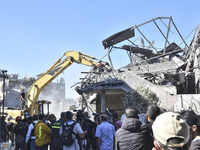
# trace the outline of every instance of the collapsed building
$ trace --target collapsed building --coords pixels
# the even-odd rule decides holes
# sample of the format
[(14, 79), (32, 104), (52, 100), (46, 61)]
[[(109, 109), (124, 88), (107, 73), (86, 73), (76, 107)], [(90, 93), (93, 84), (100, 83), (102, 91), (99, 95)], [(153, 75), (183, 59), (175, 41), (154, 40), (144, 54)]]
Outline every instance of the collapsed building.
[[(150, 89), (159, 99), (158, 105), (167, 109), (167, 110), (178, 111), (182, 109), (192, 109), (198, 113), (200, 112), (199, 91), (200, 93), (199, 80), (199, 66), (198, 62), (199, 56), (199, 40), (200, 28), (198, 26), (186, 37), (181, 34), (171, 17), (159, 17), (150, 20), (139, 25), (134, 26), (117, 33), (109, 37), (102, 42), (105, 49), (107, 49), (107, 61), (102, 68), (102, 66), (97, 66), (86, 72), (81, 72), (86, 74), (84, 78), (82, 78), (75, 89), (80, 95), (82, 102), (81, 106), (89, 111), (97, 112), (98, 113), (108, 111), (117, 111), (122, 115), (124, 106), (122, 98), (128, 93), (134, 93), (138, 91), (138, 88)], [(5, 107), (19, 108), (20, 100), (19, 95), (22, 88), (28, 89), (35, 80), (36, 79), (31, 78), (23, 80), (18, 79), (17, 75), (11, 75), (6, 84), (6, 102)], [(69, 101), (65, 100), (65, 91), (64, 80), (63, 79), (58, 83), (51, 82), (41, 93), (39, 99), (52, 99), (57, 102), (51, 105), (57, 107), (68, 105)], [(115, 69), (113, 53), (117, 53), (118, 52), (126, 54), (126, 59), (130, 61), (123, 67)], [(2, 101), (2, 93), (0, 93), (0, 98)], [(51, 96), (48, 98), (44, 97), (46, 96)], [(62, 110), (65, 110), (69, 107), (67, 107)], [(25, 81), (29, 83), (24, 84)], [(18, 88), (15, 87), (17, 84)], [(55, 90), (57, 94), (54, 93)]]
[[(159, 99), (159, 106), (163, 107), (168, 110), (177, 111), (184, 109), (193, 109), (195, 112), (200, 113), (200, 87), (199, 78), (200, 74), (199, 63), (199, 56), (200, 50), (199, 46), (200, 42), (200, 26), (197, 26), (188, 36), (183, 37), (173, 21), (172, 17), (157, 17), (141, 24), (128, 28), (109, 37), (101, 42), (106, 50), (107, 48), (107, 54), (111, 69), (109, 71), (105, 68), (101, 70), (92, 69), (86, 73), (85, 78), (82, 78), (80, 84), (75, 89), (79, 94), (83, 95), (83, 104), (89, 110), (93, 110), (99, 113), (104, 112), (108, 109), (111, 111), (117, 111), (122, 114), (123, 112), (123, 107), (122, 98), (125, 93), (134, 93), (140, 87), (151, 90), (152, 92), (156, 94)], [(112, 54), (114, 50), (122, 51), (126, 52), (129, 60), (129, 64), (119, 69), (114, 69)], [(145, 29), (146, 25), (149, 28)]]

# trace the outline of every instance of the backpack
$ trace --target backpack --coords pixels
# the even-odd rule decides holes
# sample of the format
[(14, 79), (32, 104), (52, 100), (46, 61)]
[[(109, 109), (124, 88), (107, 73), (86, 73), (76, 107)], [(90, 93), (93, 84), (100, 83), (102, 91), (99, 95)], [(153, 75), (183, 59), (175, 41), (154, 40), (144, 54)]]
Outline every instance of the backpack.
[[(73, 131), (74, 125), (75, 127), (76, 122), (75, 122), (70, 125), (67, 124), (67, 122), (65, 126), (63, 123), (62, 127), (63, 131), (63, 136), (64, 134), (63, 139), (63, 145), (67, 146), (71, 146), (74, 142), (74, 141), (77, 137), (77, 136)], [(73, 133), (76, 137), (73, 139), (72, 135)]]

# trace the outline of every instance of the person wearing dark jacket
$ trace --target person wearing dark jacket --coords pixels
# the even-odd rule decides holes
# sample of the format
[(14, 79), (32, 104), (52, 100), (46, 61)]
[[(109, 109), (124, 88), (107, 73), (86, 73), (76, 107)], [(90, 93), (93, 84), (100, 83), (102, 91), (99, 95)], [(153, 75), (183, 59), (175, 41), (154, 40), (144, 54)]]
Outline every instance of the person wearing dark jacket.
[(147, 123), (146, 123), (149, 129), (150, 134), (152, 138), (152, 146), (154, 141), (153, 136), (152, 125), (158, 115), (159, 116), (161, 113), (161, 111), (159, 107), (155, 105), (149, 105), (147, 109), (146, 117), (147, 121)]
[(129, 150), (127, 149), (134, 150), (134, 149), (141, 150), (151, 150), (152, 148), (152, 146), (150, 142), (151, 140), (151, 138), (149, 134), (148, 128), (146, 124), (142, 124), (139, 120), (138, 114), (139, 112), (137, 109), (133, 108), (127, 108), (125, 112), (126, 114), (127, 119), (124, 121), (120, 129), (117, 130), (116, 135), (116, 144), (117, 150)]
[(185, 110), (180, 113), (183, 118), (187, 123), (190, 127), (190, 137), (189, 141), (185, 147), (188, 149), (189, 146), (189, 150), (200, 150), (200, 122), (197, 114), (192, 110)]
[(85, 137), (87, 141), (87, 143), (86, 150), (90, 150), (90, 147), (93, 147), (93, 149), (97, 148), (95, 146), (95, 134), (96, 124), (92, 121), (89, 119), (89, 115), (88, 112), (84, 112), (83, 114), (84, 118), (84, 121), (87, 123), (88, 127), (88, 132), (85, 136)]
[[(25, 140), (28, 129), (28, 128), (27, 124), (26, 124), (22, 122), (22, 118), (21, 116), (17, 116), (16, 119), (17, 124), (14, 126), (13, 133), (15, 133), (15, 150), (20, 150), (18, 149), (23, 150), (27, 149), (25, 147)], [(13, 141), (12, 142), (13, 144)]]
[(51, 150), (63, 150), (63, 148), (62, 139), (60, 139), (60, 135), (59, 133), (61, 125), (64, 124), (65, 120), (66, 122), (66, 112), (62, 112), (61, 114), (61, 118), (52, 125), (52, 130), (51, 128), (52, 132), (53, 139), (52, 143), (55, 145), (54, 149)]
[(48, 119), (49, 123), (49, 127), (51, 130), (51, 139), (50, 150), (55, 150), (55, 146), (54, 137), (52, 133), (53, 130), (52, 129), (53, 126), (56, 121), (56, 116), (54, 114), (50, 114), (47, 119)]

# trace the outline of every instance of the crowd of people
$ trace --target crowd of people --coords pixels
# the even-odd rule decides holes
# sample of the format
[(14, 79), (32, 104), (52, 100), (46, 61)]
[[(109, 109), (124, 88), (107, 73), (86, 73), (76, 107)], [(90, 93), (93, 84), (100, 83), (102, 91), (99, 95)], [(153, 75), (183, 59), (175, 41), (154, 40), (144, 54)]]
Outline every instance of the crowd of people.
[(126, 114), (126, 118), (121, 127), (116, 133), (115, 141), (115, 145), (117, 150), (124, 150), (128, 149), (135, 150), (133, 149), (142, 150), (200, 150), (200, 130), (199, 116), (195, 112), (191, 110), (187, 110), (179, 112), (167, 112), (166, 110), (162, 109), (157, 106), (150, 105), (147, 110), (146, 117), (147, 121), (142, 124), (139, 120), (139, 111), (135, 108), (130, 108), (126, 109), (125, 114)]
[(95, 115), (95, 121), (90, 120), (88, 112), (77, 112), (76, 119), (74, 119), (74, 114), (70, 111), (60, 113), (60, 119), (56, 119), (56, 115), (52, 114), (46, 116), (43, 114), (26, 117), (24, 119), (20, 116), (16, 117), (17, 124), (7, 123), (6, 130), (9, 134), (2, 137), (3, 141), (10, 140), (14, 146), (16, 150), (69, 150), (196, 150), (200, 149), (200, 126), (199, 117), (193, 110), (187, 110), (179, 112), (169, 112), (154, 105), (150, 105), (147, 110), (146, 115), (146, 121), (141, 122), (139, 117), (140, 112), (134, 107), (130, 107), (125, 110), (125, 119), (119, 119), (117, 111), (112, 113), (112, 117), (108, 117), (106, 113)]

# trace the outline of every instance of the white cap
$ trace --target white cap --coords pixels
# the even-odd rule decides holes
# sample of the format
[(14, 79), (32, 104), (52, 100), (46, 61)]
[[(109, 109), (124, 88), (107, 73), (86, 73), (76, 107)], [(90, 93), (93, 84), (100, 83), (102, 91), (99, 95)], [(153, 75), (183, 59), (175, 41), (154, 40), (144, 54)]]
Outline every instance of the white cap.
[[(161, 143), (166, 146), (173, 147), (182, 147), (188, 142), (189, 138), (190, 130), (189, 132), (189, 127), (185, 120), (183, 120), (181, 116), (179, 114), (171, 112), (167, 112), (158, 116), (154, 122), (152, 126), (154, 136), (155, 140), (159, 141)], [(181, 143), (176, 144), (170, 143), (167, 141), (171, 138), (178, 138), (183, 139), (183, 142)]]

